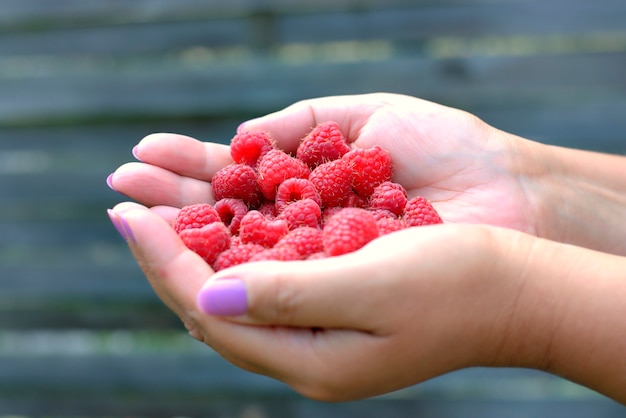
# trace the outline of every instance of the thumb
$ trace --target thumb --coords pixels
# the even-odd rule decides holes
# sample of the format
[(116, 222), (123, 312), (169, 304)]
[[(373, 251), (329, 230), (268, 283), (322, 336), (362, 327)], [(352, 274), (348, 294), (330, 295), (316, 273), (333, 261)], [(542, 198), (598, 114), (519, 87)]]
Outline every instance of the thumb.
[(252, 324), (301, 327), (337, 328), (360, 330), (369, 332), (376, 314), (372, 308), (373, 298), (384, 297), (384, 283), (389, 281), (385, 270), (365, 252), (357, 252), (346, 255), (319, 260), (281, 262), (270, 261), (247, 263), (217, 273), (206, 282), (198, 294), (197, 301), (199, 309), (210, 315), (226, 316), (233, 321)]
[(270, 132), (278, 147), (288, 152), (295, 152), (301, 139), (320, 123), (332, 120), (338, 124), (342, 132), (349, 142), (353, 142), (362, 126), (354, 126), (355, 119), (363, 123), (368, 118), (362, 118), (360, 114), (363, 107), (363, 99), (359, 99), (360, 96), (335, 96), (311, 99), (298, 102), (282, 110), (242, 123), (236, 131), (240, 132), (254, 130), (258, 130)]

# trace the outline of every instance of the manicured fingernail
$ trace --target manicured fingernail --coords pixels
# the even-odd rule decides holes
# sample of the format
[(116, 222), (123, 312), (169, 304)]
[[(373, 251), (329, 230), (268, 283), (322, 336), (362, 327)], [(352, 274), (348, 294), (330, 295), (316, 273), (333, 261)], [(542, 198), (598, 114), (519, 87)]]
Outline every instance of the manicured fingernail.
[(107, 209), (107, 213), (111, 221), (118, 232), (122, 237), (125, 241), (130, 242), (128, 241), (136, 242), (135, 238), (129, 225), (127, 221), (120, 215), (116, 213), (110, 209)]
[(142, 161), (140, 157), (139, 159), (138, 152), (138, 145), (137, 145), (132, 148), (132, 155), (135, 156), (133, 157), (139, 161)]
[(107, 177), (106, 182), (107, 186), (112, 190), (118, 192), (115, 188), (112, 183), (112, 178), (113, 180), (114, 173), (112, 173)]
[(221, 279), (214, 281), (209, 285), (200, 291), (197, 297), (197, 304), (200, 309), (207, 314), (221, 316), (234, 316), (243, 315), (247, 310), (247, 297), (245, 284), (242, 280), (236, 279)]

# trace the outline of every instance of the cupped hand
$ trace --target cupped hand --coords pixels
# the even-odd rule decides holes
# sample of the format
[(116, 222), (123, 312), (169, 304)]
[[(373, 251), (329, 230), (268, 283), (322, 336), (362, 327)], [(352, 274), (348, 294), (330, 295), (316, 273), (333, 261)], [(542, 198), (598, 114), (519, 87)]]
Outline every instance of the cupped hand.
[(515, 280), (503, 280), (499, 272), (502, 257), (493, 232), (485, 226), (461, 225), (438, 225), (408, 229), (375, 240), (357, 252), (320, 260), (248, 263), (214, 274), (202, 259), (183, 245), (169, 226), (160, 216), (137, 203), (121, 203), (111, 212), (114, 223), (129, 235), (130, 247), (157, 294), (182, 320), (192, 336), (212, 347), (225, 358), (237, 366), (281, 380), (309, 398), (332, 401), (358, 399), (399, 389), (460, 368), (491, 364), (498, 359), (500, 344), (505, 338), (521, 283)]
[[(536, 210), (525, 188), (523, 177), (533, 169), (519, 162), (532, 143), (496, 129), (469, 113), (408, 96), (381, 93), (375, 94), (318, 98), (299, 102), (280, 111), (242, 124), (238, 130), (262, 130), (270, 132), (280, 148), (294, 153), (299, 142), (315, 125), (328, 120), (335, 120), (353, 147), (381, 146), (389, 152), (394, 166), (394, 180), (406, 188), (410, 197), (421, 195), (430, 200), (446, 222), (480, 223), (506, 227), (533, 233), (535, 228)], [(135, 154), (142, 162), (122, 165), (110, 179), (115, 189), (148, 206), (158, 205), (162, 215), (171, 216), (175, 212), (161, 207), (177, 207), (203, 201), (212, 202), (210, 179), (217, 170), (231, 162), (227, 145), (201, 142), (183, 135), (169, 134), (154, 134), (143, 139), (135, 149)]]

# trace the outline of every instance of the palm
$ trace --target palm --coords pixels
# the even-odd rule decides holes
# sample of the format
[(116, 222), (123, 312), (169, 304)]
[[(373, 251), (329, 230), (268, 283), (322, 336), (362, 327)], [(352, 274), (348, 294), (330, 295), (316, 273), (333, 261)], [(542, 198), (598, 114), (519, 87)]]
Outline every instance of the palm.
[[(336, 120), (351, 143), (366, 148), (378, 144), (390, 153), (394, 166), (394, 180), (405, 187), (410, 196), (422, 195), (429, 199), (447, 222), (481, 223), (513, 228), (529, 232), (532, 228), (530, 221), (531, 217), (522, 186), (507, 166), (508, 146), (505, 134), (489, 126), (467, 113), (406, 96), (378, 94), (362, 96), (347, 96), (317, 99), (296, 104), (282, 111), (248, 123), (244, 129), (259, 129), (270, 131), (277, 140), (278, 147), (294, 152), (299, 140), (316, 124), (328, 120)], [(215, 144), (204, 143), (179, 135), (163, 134), (141, 142), (140, 157), (149, 164), (131, 164), (118, 169), (114, 177), (116, 189), (149, 206), (162, 205), (178, 207), (211, 198), (209, 181), (214, 172), (229, 162), (228, 147)]]

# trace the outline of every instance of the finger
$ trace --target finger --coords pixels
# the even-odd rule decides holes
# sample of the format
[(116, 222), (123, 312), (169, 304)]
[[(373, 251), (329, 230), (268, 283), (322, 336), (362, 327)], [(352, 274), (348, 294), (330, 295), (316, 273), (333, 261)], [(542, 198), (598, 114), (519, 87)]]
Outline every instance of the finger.
[(141, 140), (133, 150), (135, 156), (143, 162), (160, 167), (186, 177), (209, 181), (216, 171), (232, 162), (229, 147), (223, 144), (199, 141), (193, 138), (183, 135), (168, 133), (156, 133), (147, 136)]
[(214, 202), (211, 186), (209, 182), (190, 177), (183, 176), (158, 166), (142, 163), (127, 163), (118, 168), (109, 179), (111, 185), (115, 190), (128, 196), (147, 206), (163, 205), (177, 207), (203, 202), (210, 203)]
[(250, 130), (260, 130), (270, 132), (277, 143), (278, 147), (288, 152), (295, 152), (300, 141), (311, 129), (320, 123), (332, 120), (338, 123), (344, 135), (350, 143), (357, 138), (360, 128), (365, 124), (368, 111), (377, 106), (374, 102), (363, 100), (366, 96), (333, 96), (306, 100), (298, 102), (280, 111), (242, 123), (238, 128), (238, 132)]
[(236, 321), (244, 323), (302, 327), (338, 328), (358, 330), (383, 335), (388, 324), (383, 323), (380, 309), (389, 309), (385, 314), (393, 315), (399, 307), (398, 301), (410, 299), (402, 291), (407, 289), (406, 284), (396, 283), (397, 279), (408, 280), (417, 255), (413, 248), (433, 233), (424, 229), (418, 239), (414, 231), (401, 231), (395, 234), (379, 238), (360, 250), (346, 255), (319, 260), (286, 262), (247, 263), (217, 273), (207, 282), (198, 296), (198, 306), (207, 314), (227, 316)]
[(112, 209), (114, 224), (117, 220), (116, 226), (126, 231), (129, 246), (139, 265), (148, 279), (155, 292), (164, 303), (185, 321), (191, 312), (197, 311), (196, 304), (196, 295), (203, 284), (213, 273), (210, 267), (196, 254), (185, 246), (176, 233), (164, 219), (141, 205), (130, 203), (120, 203)]

